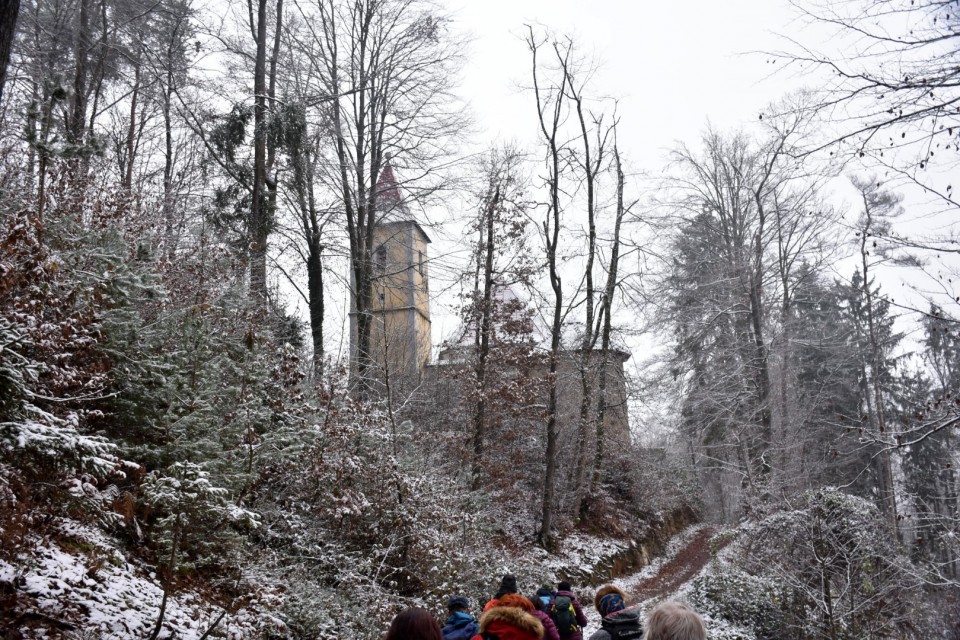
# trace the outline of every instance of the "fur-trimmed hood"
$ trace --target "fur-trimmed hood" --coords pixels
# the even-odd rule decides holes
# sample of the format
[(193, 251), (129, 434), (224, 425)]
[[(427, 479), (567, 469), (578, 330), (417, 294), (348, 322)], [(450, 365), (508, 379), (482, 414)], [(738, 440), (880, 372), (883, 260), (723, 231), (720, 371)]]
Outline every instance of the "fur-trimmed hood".
[(623, 599), (625, 608), (627, 606), (628, 598), (627, 594), (616, 586), (611, 584), (608, 584), (601, 587), (596, 593), (594, 599), (594, 607), (599, 613), (600, 609), (600, 601), (605, 596), (612, 593), (618, 594)]
[(544, 628), (542, 623), (534, 616), (518, 608), (498, 606), (493, 606), (480, 617), (480, 634), (489, 631), (503, 640), (522, 639), (542, 639), (544, 635)]

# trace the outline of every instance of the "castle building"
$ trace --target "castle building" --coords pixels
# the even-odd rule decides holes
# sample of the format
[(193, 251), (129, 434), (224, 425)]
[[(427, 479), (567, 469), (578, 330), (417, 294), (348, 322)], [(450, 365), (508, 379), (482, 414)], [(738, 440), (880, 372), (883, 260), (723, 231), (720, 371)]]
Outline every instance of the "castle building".
[[(593, 403), (598, 399), (598, 386), (603, 358), (600, 350), (596, 349), (585, 359), (581, 349), (562, 349), (557, 364), (557, 419), (558, 431), (569, 436), (579, 422), (583, 390), (581, 380), (585, 372), (593, 390)], [(527, 385), (538, 387), (545, 393), (545, 383), (549, 374), (547, 355), (548, 331), (533, 323), (528, 325), (528, 335), (512, 335), (506, 327), (522, 324), (522, 319), (527, 313), (526, 305), (510, 286), (496, 286), (493, 293), (494, 304), (507, 311), (494, 321), (492, 341), (504, 345), (515, 341), (519, 345), (526, 342), (533, 343), (541, 356), (522, 371), (518, 368), (514, 373), (515, 377), (527, 379)], [(628, 447), (631, 441), (630, 435), (626, 379), (624, 366), (631, 356), (623, 349), (613, 348), (608, 351), (606, 359), (606, 406), (603, 428), (604, 438), (609, 449)], [(432, 389), (437, 389), (450, 405), (463, 401), (463, 394), (456, 389), (458, 382), (450, 379), (449, 373), (470, 364), (474, 356), (476, 324), (468, 323), (459, 328), (440, 349), (437, 361), (428, 367), (427, 379)]]
[[(375, 370), (372, 374), (380, 384), (389, 383), (393, 392), (404, 392), (414, 389), (421, 382), (424, 369), (431, 357), (431, 327), (428, 282), (428, 246), (431, 240), (412, 215), (403, 200), (391, 165), (387, 161), (376, 186), (378, 206), (377, 219), (373, 232), (372, 257), (373, 263), (372, 322), (370, 348)], [(351, 300), (351, 362), (356, 362), (357, 344), (357, 318), (355, 302)]]
[[(417, 390), (453, 411), (467, 399), (455, 371), (473, 359), (476, 327), (464, 326), (440, 351), (437, 361), (431, 364), (431, 332), (428, 247), (430, 239), (404, 202), (391, 165), (387, 161), (378, 181), (378, 217), (373, 233), (373, 285), (371, 349), (375, 377), (384, 391), (388, 382), (393, 396), (402, 398)], [(585, 361), (596, 393), (601, 360), (599, 350), (584, 360), (579, 350), (564, 350), (558, 363), (558, 424), (561, 432), (568, 432), (578, 424), (582, 392), (580, 370)], [(621, 349), (611, 349), (606, 358), (607, 408), (604, 424), (605, 437), (612, 449), (629, 445), (630, 439), (624, 364), (631, 355)], [(515, 324), (526, 306), (510, 287), (498, 287), (495, 293), (497, 303), (513, 310), (513, 316), (501, 319), (506, 325)], [(519, 376), (531, 376), (530, 385), (539, 389), (549, 374), (543, 359)], [(356, 308), (351, 304), (351, 362), (356, 362), (357, 338)], [(543, 331), (533, 326), (528, 336), (522, 338), (538, 345), (544, 342)], [(494, 326), (501, 339), (511, 340)]]

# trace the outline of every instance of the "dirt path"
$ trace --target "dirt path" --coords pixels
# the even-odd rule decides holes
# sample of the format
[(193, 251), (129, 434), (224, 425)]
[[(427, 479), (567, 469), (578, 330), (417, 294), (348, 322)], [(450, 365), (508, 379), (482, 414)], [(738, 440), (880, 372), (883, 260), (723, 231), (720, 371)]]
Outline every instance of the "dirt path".
[(711, 557), (709, 543), (709, 539), (715, 534), (715, 529), (711, 527), (706, 527), (695, 534), (693, 538), (668, 562), (662, 566), (656, 575), (645, 579), (635, 585), (631, 590), (636, 602), (641, 602), (654, 598), (661, 598), (674, 592), (683, 584), (695, 576), (709, 561)]

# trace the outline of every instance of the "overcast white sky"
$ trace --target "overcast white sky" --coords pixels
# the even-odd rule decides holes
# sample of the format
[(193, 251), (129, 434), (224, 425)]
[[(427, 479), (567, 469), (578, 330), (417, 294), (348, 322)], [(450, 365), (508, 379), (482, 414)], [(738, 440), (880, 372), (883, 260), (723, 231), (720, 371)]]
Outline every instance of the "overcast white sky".
[[(657, 175), (666, 162), (667, 150), (679, 141), (695, 143), (708, 121), (722, 130), (756, 123), (759, 111), (797, 84), (790, 76), (772, 74), (774, 68), (760, 52), (783, 48), (785, 43), (775, 34), (796, 28), (795, 15), (785, 0), (647, 2), (547, 0), (447, 0), (446, 5), (455, 20), (454, 30), (468, 34), (460, 93), (469, 104), (476, 123), (473, 145), (479, 150), (497, 142), (516, 142), (521, 148), (532, 149), (538, 140), (532, 93), (524, 89), (530, 84), (530, 56), (523, 39), (527, 24), (548, 28), (559, 35), (573, 37), (581, 54), (595, 61), (597, 71), (587, 93), (593, 98), (617, 98), (621, 120), (617, 138), (631, 172)], [(457, 326), (453, 297), (440, 295), (432, 300), (434, 343), (439, 343)], [(432, 250), (434, 283), (442, 277), (440, 261), (453, 249), (438, 232)]]
[(751, 51), (784, 48), (774, 33), (784, 31), (794, 15), (784, 0), (693, 0), (681, 2), (629, 2), (614, 0), (573, 1), (569, 0), (449, 0), (449, 5), (461, 28), (473, 34), (462, 89), (471, 104), (484, 137), (531, 141), (533, 109), (529, 96), (517, 88), (529, 82), (529, 57), (523, 42), (524, 24), (539, 24), (573, 36), (584, 53), (592, 54), (600, 64), (594, 93), (620, 98), (623, 121), (620, 133), (621, 144), (634, 162), (651, 171), (659, 167), (663, 149), (679, 139), (692, 140), (709, 119), (722, 129), (755, 119), (760, 108), (782, 95), (788, 86), (786, 76), (763, 81), (773, 68), (762, 55), (751, 55)]
[[(523, 40), (527, 23), (572, 36), (581, 52), (597, 61), (597, 73), (589, 95), (618, 98), (621, 123), (618, 132), (619, 145), (632, 172), (658, 176), (666, 164), (667, 151), (681, 141), (695, 146), (708, 121), (721, 131), (756, 126), (758, 114), (770, 103), (813, 79), (780, 72), (762, 52), (791, 48), (783, 36), (816, 45), (826, 39), (826, 31), (809, 29), (786, 0), (686, 0), (682, 2), (629, 2), (614, 0), (440, 0), (455, 19), (454, 32), (466, 34), (464, 49), (466, 63), (462, 73), (459, 93), (468, 102), (476, 124), (471, 146), (478, 151), (498, 142), (515, 142), (522, 148), (533, 149), (538, 137), (532, 94), (523, 88), (529, 84), (530, 57)], [(450, 239), (459, 240), (452, 228), (432, 231), (435, 242), (431, 249), (431, 289), (434, 345), (449, 335), (457, 326), (454, 296), (441, 294), (443, 276), (450, 273), (456, 259), (447, 252), (457, 250)], [(897, 280), (883, 285), (888, 291), (902, 291), (899, 270)], [(345, 323), (345, 307), (330, 329)], [(446, 218), (446, 212), (431, 212), (432, 222)], [(841, 266), (837, 277), (849, 277), (851, 270)], [(846, 188), (844, 177), (835, 183), (840, 192)], [(849, 207), (848, 217), (856, 218), (855, 207)], [(849, 192), (834, 199), (849, 198)]]

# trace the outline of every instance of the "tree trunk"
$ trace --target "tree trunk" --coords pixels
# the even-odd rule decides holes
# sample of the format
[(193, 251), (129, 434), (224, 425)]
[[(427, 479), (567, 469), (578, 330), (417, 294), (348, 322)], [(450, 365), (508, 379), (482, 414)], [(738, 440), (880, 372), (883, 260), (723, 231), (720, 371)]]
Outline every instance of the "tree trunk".
[(324, 372), (324, 360), (325, 356), (324, 343), (324, 322), (325, 304), (323, 284), (322, 246), (318, 236), (309, 243), (307, 264), (309, 307), (313, 356), (313, 371), (317, 381), (321, 380)]
[[(862, 232), (861, 237), (861, 254), (864, 277), (864, 288), (868, 326), (868, 336), (870, 343), (870, 362), (872, 388), (878, 437), (882, 439), (886, 431), (885, 416), (880, 379), (882, 368), (882, 352), (877, 335), (873, 313), (873, 297), (870, 285), (867, 243), (867, 232)], [(898, 538), (899, 529), (891, 459), (888, 447), (882, 446), (878, 458), (881, 500), (892, 533)], [(867, 210), (867, 224), (865, 228), (870, 228), (869, 204)]]
[(79, 10), (79, 23), (76, 37), (73, 94), (71, 98), (70, 116), (68, 122), (68, 139), (72, 144), (79, 145), (83, 143), (86, 120), (86, 106), (87, 90), (86, 86), (89, 49), (89, 39), (90, 11), (92, 0), (81, 0)]
[(171, 60), (168, 56), (167, 84), (164, 88), (162, 109), (164, 124), (164, 161), (163, 186), (164, 252), (168, 260), (172, 261), (175, 257), (174, 216), (173, 171), (174, 154), (173, 149), (173, 131), (171, 113), (171, 107), (173, 88), (173, 73)]
[(750, 313), (755, 352), (754, 358), (757, 383), (758, 407), (760, 418), (760, 435), (758, 447), (752, 452), (759, 462), (759, 471), (762, 477), (768, 475), (772, 467), (766, 457), (772, 444), (772, 422), (770, 402), (771, 379), (769, 369), (768, 351), (763, 332), (763, 300), (762, 296), (763, 252), (763, 236), (765, 227), (766, 215), (762, 193), (766, 178), (754, 193), (758, 212), (758, 227), (755, 237), (749, 284)]
[[(555, 485), (557, 466), (557, 376), (559, 361), (563, 301), (562, 282), (557, 266), (561, 210), (559, 204), (560, 182), (560, 146), (558, 139), (563, 110), (563, 100), (566, 94), (561, 87), (552, 98), (544, 98), (539, 87), (537, 54), (539, 49), (532, 27), (528, 27), (529, 33), (527, 41), (532, 57), (532, 74), (539, 126), (548, 146), (549, 188), (550, 200), (546, 218), (543, 223), (547, 263), (551, 288), (554, 296), (554, 303), (549, 361), (545, 464), (544, 482), (539, 543), (545, 547), (552, 547), (552, 527), (555, 505)], [(566, 69), (566, 58), (555, 48), (561, 66)]]
[(612, 330), (612, 302), (616, 289), (618, 277), (621, 225), (625, 212), (623, 197), (624, 185), (624, 177), (618, 148), (615, 144), (613, 150), (617, 179), (617, 196), (616, 213), (609, 268), (600, 313), (603, 317), (597, 398), (596, 424), (596, 440), (593, 472), (591, 482), (591, 494), (598, 490), (602, 477), (603, 466), (605, 459), (605, 419), (607, 407), (607, 373)]
[(500, 189), (498, 184), (486, 211), (486, 233), (482, 248), (484, 257), (483, 278), (483, 296), (480, 306), (479, 342), (475, 369), (477, 397), (473, 415), (472, 490), (478, 490), (481, 485), (481, 474), (484, 439), (485, 435), (486, 385), (487, 364), (490, 348), (490, 335), (492, 328), (493, 296), (493, 263), (495, 243), (494, 238), (494, 215), (500, 199)]
[(592, 354), (596, 339), (594, 324), (595, 308), (595, 293), (593, 275), (596, 252), (595, 188), (596, 172), (599, 168), (603, 152), (603, 145), (598, 145), (597, 167), (593, 164), (587, 126), (584, 114), (581, 95), (577, 93), (573, 83), (573, 79), (566, 65), (564, 69), (567, 84), (575, 101), (584, 152), (584, 163), (587, 199), (588, 238), (587, 261), (585, 267), (585, 316), (584, 333), (581, 343), (580, 366), (581, 398), (578, 425), (574, 497), (573, 512), (579, 514), (581, 510), (586, 480), (588, 438), (592, 429), (591, 412), (593, 408), (593, 386), (594, 364)]
[(139, 59), (135, 62), (135, 68), (134, 83), (131, 95), (131, 102), (129, 120), (126, 143), (126, 166), (122, 183), (123, 188), (129, 193), (132, 188), (132, 184), (136, 146), (137, 117), (136, 117), (141, 80), (141, 65)]
[[(552, 542), (552, 523), (554, 512), (555, 483), (557, 467), (557, 390), (563, 303), (562, 282), (557, 266), (557, 252), (559, 241), (560, 212), (559, 207), (559, 152), (556, 142), (556, 130), (551, 140), (551, 210), (544, 225), (547, 247), (547, 260), (551, 286), (554, 296), (554, 304), (552, 325), (548, 385), (548, 409), (546, 435), (546, 458), (540, 540), (544, 546), (550, 546)], [(552, 226), (549, 222), (552, 215)]]
[[(262, 276), (258, 274), (258, 288), (261, 287), (259, 280), (262, 277), (262, 296), (266, 301), (266, 258), (269, 235), (273, 217), (277, 208), (278, 183), (274, 174), (277, 147), (276, 136), (267, 136), (267, 101), (269, 101), (269, 109), (273, 109), (275, 99), (278, 61), (280, 48), (283, 13), (283, 0), (276, 0), (275, 29), (268, 79), (268, 88), (262, 106), (263, 144), (265, 148), (265, 158), (262, 172), (263, 188), (265, 198), (259, 205), (263, 208), (260, 212), (261, 226), (256, 242), (258, 247), (263, 246), (263, 257), (258, 256), (258, 261), (262, 261), (262, 267), (258, 265), (257, 269), (262, 271)], [(263, 94), (258, 90), (258, 96)]]
[(9, 62), (16, 31), (16, 27), (20, 5), (20, 0), (0, 0), (0, 101), (2, 99), (6, 78), (6, 72)]
[(255, 122), (254, 139), (254, 175), (249, 230), (249, 291), (250, 301), (259, 312), (265, 311), (267, 296), (266, 271), (267, 239), (269, 226), (267, 205), (264, 192), (266, 180), (266, 99), (267, 95), (266, 76), (266, 52), (267, 0), (257, 0), (256, 49), (254, 80), (255, 103), (254, 118)]
[(753, 272), (750, 277), (751, 282), (749, 294), (750, 308), (751, 331), (754, 342), (754, 365), (757, 389), (757, 396), (760, 426), (760, 433), (759, 442), (753, 450), (752, 455), (759, 463), (758, 471), (762, 475), (768, 474), (771, 468), (770, 463), (766, 458), (772, 442), (772, 423), (770, 405), (770, 380), (768, 354), (763, 335), (763, 321), (762, 294), (759, 281), (761, 277), (760, 272)]

